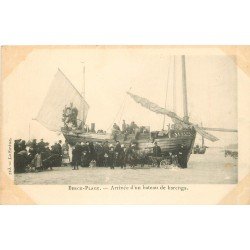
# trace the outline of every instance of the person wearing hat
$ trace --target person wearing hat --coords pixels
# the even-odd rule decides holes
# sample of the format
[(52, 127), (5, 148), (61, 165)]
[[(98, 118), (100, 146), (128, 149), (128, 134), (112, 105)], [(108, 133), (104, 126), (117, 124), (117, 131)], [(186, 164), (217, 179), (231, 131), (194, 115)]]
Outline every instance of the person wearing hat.
[(62, 154), (63, 162), (66, 166), (70, 161), (69, 150), (69, 145), (67, 141), (65, 139), (65, 142), (62, 146)]
[(77, 170), (79, 169), (79, 165), (81, 165), (81, 153), (82, 153), (80, 144), (78, 143), (77, 142), (74, 148), (73, 146), (72, 155), (72, 163), (73, 169), (71, 170)]
[(125, 146), (123, 143), (121, 146), (120, 158), (120, 162), (121, 168), (125, 168), (124, 169), (126, 168), (126, 161), (125, 157), (126, 159), (125, 154)]
[(37, 145), (37, 150), (40, 150), (41, 153), (45, 151), (45, 144), (42, 138), (39, 143)]
[(107, 167), (109, 162), (108, 158), (109, 156), (109, 143), (110, 142), (106, 141), (103, 143), (103, 147), (104, 161), (104, 166)]
[(57, 146), (58, 148), (58, 152), (59, 156), (58, 160), (58, 164), (61, 168), (62, 162), (62, 158), (63, 154), (62, 149), (62, 142), (60, 139), (57, 145), (59, 146)]
[(114, 147), (111, 143), (109, 147), (108, 159), (109, 165), (111, 169), (114, 169), (114, 153), (115, 155), (114, 151)]
[[(154, 142), (153, 152), (153, 156), (156, 157), (161, 157), (161, 150), (160, 146), (158, 146), (157, 142)], [(160, 160), (157, 159), (157, 167), (161, 166), (160, 165)]]
[(89, 148), (87, 144), (88, 143), (82, 142), (81, 143), (81, 166), (84, 167), (88, 167), (90, 162), (89, 157), (90, 159), (89, 152)]
[(119, 141), (118, 142), (117, 140), (116, 145), (114, 149), (115, 162), (114, 160), (115, 167), (116, 166), (121, 166), (121, 156), (123, 149), (122, 151), (121, 145)]
[(96, 159), (96, 163), (98, 167), (101, 167), (103, 164), (103, 147), (101, 143), (97, 142), (95, 143)]
[(128, 147), (125, 152), (125, 162), (129, 164), (132, 169), (136, 164), (136, 161), (137, 157), (135, 149), (135, 144), (130, 143)]
[(114, 122), (112, 129), (112, 135), (114, 140), (116, 140), (117, 136), (120, 132), (120, 127), (115, 123)]
[(90, 141), (88, 146), (89, 154), (89, 162), (93, 161), (91, 160), (96, 160), (96, 153), (94, 145), (92, 141), (91, 142)]
[(179, 148), (177, 156), (179, 165), (182, 168), (187, 168), (187, 159), (186, 161), (187, 153), (188, 153), (186, 148), (185, 145), (181, 144), (180, 146), (179, 144)]

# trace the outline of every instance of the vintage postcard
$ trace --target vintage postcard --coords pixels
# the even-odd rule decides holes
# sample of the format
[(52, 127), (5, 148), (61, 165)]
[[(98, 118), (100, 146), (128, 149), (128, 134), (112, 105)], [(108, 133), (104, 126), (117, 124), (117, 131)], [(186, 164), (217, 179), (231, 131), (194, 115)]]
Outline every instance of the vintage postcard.
[(0, 204), (250, 204), (250, 148), (249, 144), (250, 132), (249, 108), (250, 104), (250, 46), (2, 46), (1, 51), (1, 119)]

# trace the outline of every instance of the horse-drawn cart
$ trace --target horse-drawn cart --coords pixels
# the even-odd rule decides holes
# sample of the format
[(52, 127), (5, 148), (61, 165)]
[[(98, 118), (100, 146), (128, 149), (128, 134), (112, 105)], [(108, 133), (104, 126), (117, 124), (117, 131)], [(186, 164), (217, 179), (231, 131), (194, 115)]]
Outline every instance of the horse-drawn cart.
[(168, 168), (166, 167), (172, 164), (172, 163), (176, 163), (176, 164), (178, 163), (174, 161), (174, 159), (172, 160), (171, 158), (164, 155), (163, 155), (159, 157), (151, 156), (149, 156), (149, 161), (151, 166), (153, 167)]

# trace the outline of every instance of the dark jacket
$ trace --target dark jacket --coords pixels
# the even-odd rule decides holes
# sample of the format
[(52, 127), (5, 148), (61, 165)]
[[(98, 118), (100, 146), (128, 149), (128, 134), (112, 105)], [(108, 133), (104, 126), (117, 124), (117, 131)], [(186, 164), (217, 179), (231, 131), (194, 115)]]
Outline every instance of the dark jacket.
[(156, 157), (160, 157), (161, 155), (161, 150), (160, 146), (156, 145), (158, 146), (154, 146), (153, 149), (153, 156)]

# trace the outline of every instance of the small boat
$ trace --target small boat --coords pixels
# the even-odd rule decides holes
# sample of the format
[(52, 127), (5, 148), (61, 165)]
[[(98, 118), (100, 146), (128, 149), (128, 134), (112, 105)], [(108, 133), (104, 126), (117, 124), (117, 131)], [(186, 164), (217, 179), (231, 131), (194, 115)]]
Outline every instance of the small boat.
[(206, 150), (206, 149), (209, 147), (205, 146), (204, 141), (204, 137), (202, 137), (202, 144), (200, 147), (197, 143), (197, 145), (193, 147), (193, 154), (205, 154)]

